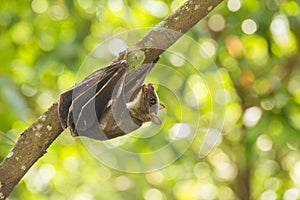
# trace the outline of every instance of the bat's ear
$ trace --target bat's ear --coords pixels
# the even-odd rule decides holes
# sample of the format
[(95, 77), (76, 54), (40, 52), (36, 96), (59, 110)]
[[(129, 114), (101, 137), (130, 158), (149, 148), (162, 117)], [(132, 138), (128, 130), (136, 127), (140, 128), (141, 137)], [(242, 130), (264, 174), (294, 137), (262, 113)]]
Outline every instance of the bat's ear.
[(161, 103), (159, 105), (159, 110), (166, 108), (165, 107), (165, 105)]
[(152, 122), (158, 125), (162, 125), (160, 124), (162, 123), (158, 116), (154, 114), (150, 114), (150, 118)]

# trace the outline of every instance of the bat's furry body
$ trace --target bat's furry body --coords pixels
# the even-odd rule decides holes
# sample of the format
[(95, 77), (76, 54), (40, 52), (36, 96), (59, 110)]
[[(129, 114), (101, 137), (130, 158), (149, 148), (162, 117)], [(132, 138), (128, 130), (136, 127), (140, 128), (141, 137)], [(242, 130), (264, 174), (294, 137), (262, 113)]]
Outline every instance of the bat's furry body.
[(131, 132), (139, 128), (143, 123), (150, 120), (157, 124), (161, 123), (157, 115), (158, 110), (164, 107), (160, 102), (152, 84), (143, 85), (143, 81), (158, 60), (159, 58), (155, 62), (130, 69), (126, 59), (120, 61), (112, 64), (104, 68), (99, 69), (88, 76), (82, 81), (60, 95), (59, 108), (59, 117), (63, 128), (69, 127), (73, 136), (84, 136), (100, 140), (105, 140), (117, 137)]

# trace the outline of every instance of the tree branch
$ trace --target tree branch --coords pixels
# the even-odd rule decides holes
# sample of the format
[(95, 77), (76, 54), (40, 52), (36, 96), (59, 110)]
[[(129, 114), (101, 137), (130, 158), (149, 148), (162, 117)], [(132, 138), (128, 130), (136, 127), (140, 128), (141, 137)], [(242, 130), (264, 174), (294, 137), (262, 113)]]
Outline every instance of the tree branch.
[(167, 49), (173, 44), (185, 33), (210, 12), (223, 0), (188, 0), (171, 15), (161, 22), (144, 37), (135, 45), (139, 49), (143, 49), (145, 52), (145, 58), (144, 63), (150, 63), (154, 60)]
[[(24, 131), (20, 136), (16, 144), (0, 165), (0, 199), (4, 199), (8, 196), (15, 186), (30, 168), (39, 158), (45, 154), (47, 149), (51, 144), (60, 134), (63, 130), (59, 121), (57, 112), (58, 106), (56, 101), (45, 113), (38, 118), (36, 122)], [(224, 0), (188, 0), (171, 15), (160, 23), (136, 44), (133, 48), (137, 48), (142, 49), (145, 53), (145, 58), (144, 63), (149, 63), (153, 61), (165, 50), (174, 43), (193, 26), (217, 6), (217, 5)]]
[(46, 150), (62, 131), (63, 131), (59, 121), (57, 112), (58, 108), (58, 103), (56, 102), (42, 115), (37, 119), (35, 123), (25, 130), (20, 136), (16, 144), (3, 161), (0, 165), (0, 199), (4, 199), (7, 197), (14, 187), (37, 160), (46, 153)]

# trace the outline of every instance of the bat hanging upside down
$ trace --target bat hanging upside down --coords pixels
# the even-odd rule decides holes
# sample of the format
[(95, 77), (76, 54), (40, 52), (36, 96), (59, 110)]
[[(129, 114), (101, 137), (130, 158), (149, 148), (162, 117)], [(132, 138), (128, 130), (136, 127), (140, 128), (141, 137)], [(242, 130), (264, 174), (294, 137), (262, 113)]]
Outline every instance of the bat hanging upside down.
[(106, 140), (127, 134), (139, 128), (144, 122), (151, 121), (156, 124), (161, 124), (161, 121), (157, 115), (159, 110), (165, 107), (159, 100), (152, 83), (147, 84), (143, 84), (144, 80), (159, 58), (152, 63), (146, 64), (130, 69), (127, 60), (127, 56), (128, 52), (126, 51), (124, 59), (94, 72), (88, 76), (82, 81), (60, 95), (59, 106), (58, 108), (59, 118), (63, 128), (69, 127), (72, 136), (84, 136), (99, 140)]

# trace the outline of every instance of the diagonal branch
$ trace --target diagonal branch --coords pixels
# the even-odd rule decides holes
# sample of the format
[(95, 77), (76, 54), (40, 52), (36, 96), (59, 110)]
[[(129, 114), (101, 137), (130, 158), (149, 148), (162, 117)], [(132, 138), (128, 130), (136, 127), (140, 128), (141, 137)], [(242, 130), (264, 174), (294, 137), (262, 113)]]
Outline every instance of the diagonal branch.
[(0, 199), (5, 199), (16, 185), (29, 169), (39, 158), (45, 154), (47, 149), (62, 131), (63, 131), (59, 121), (57, 112), (58, 106), (57, 102), (56, 102), (28, 128), (21, 134), (17, 142), (13, 148), (2, 162), (0, 165)]
[[(60, 134), (63, 130), (59, 121), (57, 111), (58, 104), (56, 102), (27, 129), (21, 134), (16, 144), (0, 165), (0, 199), (4, 199), (8, 196), (15, 186), (30, 168), (39, 158), (45, 154), (47, 149), (51, 144)], [(145, 54), (145, 58), (144, 63), (151, 63), (165, 50), (174, 43), (185, 33), (224, 0), (188, 0), (171, 15), (160, 23), (136, 44), (133, 48), (138, 48), (143, 50)]]

